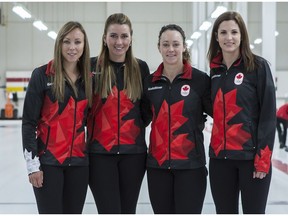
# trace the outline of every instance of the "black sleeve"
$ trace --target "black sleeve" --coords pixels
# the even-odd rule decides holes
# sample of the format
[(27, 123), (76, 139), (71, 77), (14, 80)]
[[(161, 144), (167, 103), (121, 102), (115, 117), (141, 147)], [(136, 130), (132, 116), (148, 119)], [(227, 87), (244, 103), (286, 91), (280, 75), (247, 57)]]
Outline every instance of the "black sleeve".
[(147, 78), (150, 74), (150, 71), (148, 66), (146, 62), (141, 60), (138, 60), (140, 67), (142, 79), (142, 88), (143, 86), (142, 94), (140, 102), (140, 106), (142, 119), (144, 123), (145, 127), (149, 125), (151, 121), (152, 117), (151, 107), (148, 100), (147, 99), (145, 93), (145, 83)]

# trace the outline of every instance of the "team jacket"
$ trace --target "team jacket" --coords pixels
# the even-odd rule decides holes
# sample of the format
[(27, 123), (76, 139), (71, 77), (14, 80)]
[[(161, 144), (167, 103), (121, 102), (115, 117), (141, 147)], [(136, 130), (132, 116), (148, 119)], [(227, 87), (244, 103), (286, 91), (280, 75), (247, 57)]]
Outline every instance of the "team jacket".
[(288, 103), (283, 105), (278, 109), (276, 114), (277, 118), (280, 118), (288, 121)]
[(147, 166), (152, 168), (169, 169), (191, 169), (204, 166), (206, 163), (203, 141), (204, 140), (202, 131), (204, 127), (205, 118), (203, 114), (206, 113), (212, 116), (212, 107), (210, 89), (210, 78), (206, 73), (202, 72), (195, 68), (192, 68), (190, 64), (184, 62), (184, 68), (183, 73), (176, 76), (172, 83), (168, 78), (162, 75), (163, 67), (163, 62), (158, 69), (145, 80), (144, 91), (144, 99), (148, 105), (147, 118), (152, 115), (150, 139), (149, 149), (147, 161)]
[(271, 158), (274, 142), (276, 123), (276, 108), (275, 89), (273, 80), (269, 66), (267, 62), (262, 58), (256, 55), (256, 59), (259, 65), (258, 69), (252, 72), (245, 72), (244, 63), (242, 58), (237, 59), (229, 69), (222, 63), (222, 54), (219, 54), (210, 64), (211, 71), (210, 75), (211, 79), (212, 95), (214, 119), (209, 154), (210, 158), (222, 159), (245, 160), (254, 160), (255, 170), (268, 173), (270, 168)]
[(69, 165), (76, 166), (88, 165), (85, 137), (85, 132), (84, 128), (88, 109), (88, 101), (85, 95), (84, 84), (81, 78), (76, 81), (76, 85), (78, 90), (78, 98), (76, 98), (71, 86), (66, 81), (65, 90), (65, 95), (64, 102), (58, 102), (52, 94), (52, 85), (50, 77), (55, 74), (51, 67), (52, 61), (47, 64), (35, 69), (32, 74), (27, 90), (24, 103), (22, 123), (22, 135), (24, 154), (27, 164), (28, 174), (40, 170), (40, 163), (43, 164), (57, 166), (65, 166)]
[[(102, 98), (98, 95), (94, 95), (93, 100), (93, 104), (89, 115), (87, 129), (88, 129), (89, 145), (89, 153), (112, 154), (135, 154), (147, 152), (147, 148), (145, 138), (145, 124), (142, 119), (141, 108), (142, 101), (140, 100), (133, 102), (128, 98), (123, 89), (124, 85), (124, 71), (125, 64), (121, 63), (111, 62), (113, 66), (116, 77), (116, 83), (113, 83), (112, 92), (107, 98)], [(150, 74), (147, 63), (139, 59), (138, 60), (141, 72), (142, 80)], [(91, 62), (93, 71), (95, 71), (97, 59), (92, 57)]]

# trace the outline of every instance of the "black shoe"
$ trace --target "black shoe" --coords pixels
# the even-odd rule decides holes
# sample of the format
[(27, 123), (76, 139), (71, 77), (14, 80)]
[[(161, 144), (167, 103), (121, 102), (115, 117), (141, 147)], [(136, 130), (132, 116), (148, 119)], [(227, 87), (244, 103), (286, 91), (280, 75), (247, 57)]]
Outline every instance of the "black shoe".
[(283, 143), (280, 142), (280, 149), (282, 149), (286, 147)]
[(288, 152), (288, 147), (286, 145), (285, 147), (285, 151)]

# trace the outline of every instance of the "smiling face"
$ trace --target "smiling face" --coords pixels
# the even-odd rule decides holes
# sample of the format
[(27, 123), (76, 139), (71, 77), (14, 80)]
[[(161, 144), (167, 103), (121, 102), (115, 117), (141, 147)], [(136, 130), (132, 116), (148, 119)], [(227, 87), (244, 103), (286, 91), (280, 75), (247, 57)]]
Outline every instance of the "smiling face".
[(73, 30), (64, 37), (62, 44), (62, 53), (64, 60), (65, 63), (77, 63), (79, 59), (82, 55), (84, 50), (84, 44), (85, 46), (84, 39), (84, 35), (79, 28), (77, 28)]
[(120, 25), (121, 24), (111, 24), (107, 29), (106, 35), (104, 35), (104, 42), (107, 46), (109, 50), (109, 54), (110, 60), (114, 61), (115, 62), (124, 62), (125, 60), (126, 53), (128, 50), (131, 44), (132, 39), (130, 27), (128, 25), (124, 24)]
[(183, 64), (183, 53), (185, 50), (183, 39), (182, 35), (178, 31), (174, 30), (167, 30), (162, 33), (162, 34), (160, 38), (160, 42), (158, 47), (159, 51), (161, 54), (163, 59), (163, 63), (172, 65), (175, 64)]
[(238, 24), (233, 20), (229, 20), (227, 21), (223, 21), (219, 26), (216, 37), (220, 47), (221, 47), (223, 53), (227, 53), (231, 54), (231, 53), (235, 54), (239, 54), (240, 52), (241, 37), (241, 33)]

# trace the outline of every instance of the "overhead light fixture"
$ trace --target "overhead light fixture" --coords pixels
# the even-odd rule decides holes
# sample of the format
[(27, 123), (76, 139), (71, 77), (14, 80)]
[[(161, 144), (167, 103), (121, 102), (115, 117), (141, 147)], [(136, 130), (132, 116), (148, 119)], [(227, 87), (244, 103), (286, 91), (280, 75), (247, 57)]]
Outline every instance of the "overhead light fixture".
[(19, 5), (15, 6), (12, 8), (12, 11), (21, 17), (22, 19), (31, 18), (31, 15), (28, 11), (28, 10), (23, 7)]
[(41, 31), (44, 31), (42, 30), (46, 31), (48, 28), (46, 25), (45, 26), (41, 20), (37, 20), (33, 22), (33, 26), (35, 27)]
[(254, 45), (250, 44), (250, 49), (254, 49), (256, 47)]
[(258, 44), (262, 43), (262, 39), (260, 38), (258, 38), (254, 40), (254, 44)]
[(211, 18), (213, 18), (214, 19), (221, 15), (223, 13), (227, 11), (227, 8), (224, 6), (217, 6), (217, 7), (213, 13), (212, 11)]
[(208, 21), (204, 21), (200, 27), (199, 26), (199, 30), (204, 31), (206, 31), (211, 27), (212, 23)]
[(201, 35), (201, 33), (196, 31), (197, 32), (195, 32), (191, 35), (191, 39), (193, 39), (197, 40)]
[(193, 41), (188, 39), (187, 41), (186, 39), (186, 43), (189, 49), (192, 45), (193, 43)]
[(54, 31), (49, 31), (47, 35), (51, 38), (55, 40), (57, 37), (57, 33)]
[(279, 33), (278, 31), (275, 31), (275, 35), (276, 37), (280, 34)]

